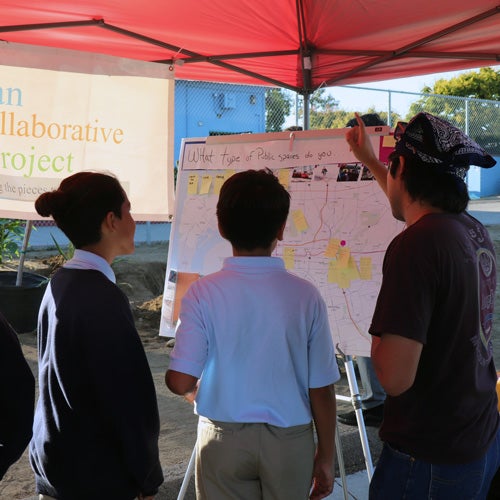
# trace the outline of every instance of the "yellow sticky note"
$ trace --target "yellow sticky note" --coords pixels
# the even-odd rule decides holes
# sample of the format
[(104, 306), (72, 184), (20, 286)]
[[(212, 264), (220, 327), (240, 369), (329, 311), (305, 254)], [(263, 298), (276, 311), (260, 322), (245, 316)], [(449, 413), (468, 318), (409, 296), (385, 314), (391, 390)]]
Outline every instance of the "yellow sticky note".
[(300, 232), (304, 232), (308, 229), (308, 225), (304, 214), (302, 210), (298, 209), (300, 210), (296, 210), (292, 211), (292, 219), (294, 223), (296, 229)]
[(350, 284), (351, 280), (349, 278), (349, 270), (347, 269), (341, 269), (339, 274), (340, 274), (338, 282), (339, 287), (345, 289), (350, 288)]
[(198, 175), (194, 174), (190, 174), (188, 178), (188, 186), (187, 190), (189, 195), (196, 195), (198, 192)]
[(348, 273), (348, 277), (352, 280), (356, 280), (360, 278), (360, 276), (355, 259), (354, 258), (351, 253), (349, 260), (347, 269)]
[(212, 182), (212, 177), (209, 175), (203, 175), (202, 177), (202, 181), (200, 190), (200, 194), (207, 194), (209, 193)]
[(338, 282), (340, 278), (340, 271), (338, 267), (338, 264), (336, 260), (331, 260), (329, 263), (328, 274), (327, 279), (329, 283), (338, 283)]
[(290, 247), (285, 247), (283, 253), (283, 259), (285, 264), (285, 268), (288, 269), (294, 269), (295, 263), (295, 249)]
[(338, 239), (333, 238), (329, 240), (328, 245), (325, 251), (324, 256), (330, 258), (335, 258), (339, 249), (340, 245), (340, 240)]
[(383, 137), (382, 145), (383, 147), (394, 148), (395, 146), (395, 140), (393, 136), (392, 135), (388, 135)]
[(372, 278), (372, 261), (371, 257), (361, 257), (360, 260), (360, 278), (363, 280), (371, 280)]
[(233, 170), (226, 170), (225, 173), (225, 180), (229, 179), (233, 174), (234, 176), (235, 171)]
[(220, 191), (221, 188), (226, 179), (225, 177), (225, 173), (223, 174), (216, 174), (214, 184), (214, 194), (219, 195)]
[(289, 169), (280, 169), (278, 172), (278, 179), (281, 185), (283, 185), (287, 190), (289, 187), (291, 172)]
[(350, 249), (347, 247), (342, 247), (342, 245), (339, 249), (337, 259), (339, 263), (339, 267), (340, 269), (344, 269), (348, 267), (349, 260), (350, 256)]

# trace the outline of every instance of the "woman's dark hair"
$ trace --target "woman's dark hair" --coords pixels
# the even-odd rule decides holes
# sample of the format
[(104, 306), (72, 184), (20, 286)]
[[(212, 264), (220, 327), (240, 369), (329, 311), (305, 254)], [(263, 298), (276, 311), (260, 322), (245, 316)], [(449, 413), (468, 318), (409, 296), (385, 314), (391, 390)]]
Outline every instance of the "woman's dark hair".
[(259, 248), (268, 248), (276, 237), (280, 229), (286, 221), (289, 212), (290, 202), (290, 195), (270, 170), (249, 170), (232, 175), (222, 186), (217, 206), (217, 216), (220, 230), (233, 247), (250, 251)]
[(38, 197), (35, 203), (35, 208), (39, 215), (46, 217), (52, 216), (57, 226), (61, 229), (76, 248), (99, 242), (101, 238), (101, 224), (108, 213), (112, 212), (121, 219), (121, 207), (126, 198), (125, 192), (117, 179), (111, 175), (94, 172), (79, 172), (63, 180), (57, 190), (44, 193)]
[(461, 213), (466, 209), (470, 199), (465, 182), (460, 179), (456, 176), (441, 170), (436, 165), (423, 162), (418, 160), (416, 156), (403, 155), (394, 151), (389, 155), (389, 173), (394, 178), (400, 165), (399, 157), (404, 156), (405, 160), (405, 167), (402, 173), (402, 179), (408, 193), (413, 200), (419, 200), (427, 203), (434, 207), (450, 213)]

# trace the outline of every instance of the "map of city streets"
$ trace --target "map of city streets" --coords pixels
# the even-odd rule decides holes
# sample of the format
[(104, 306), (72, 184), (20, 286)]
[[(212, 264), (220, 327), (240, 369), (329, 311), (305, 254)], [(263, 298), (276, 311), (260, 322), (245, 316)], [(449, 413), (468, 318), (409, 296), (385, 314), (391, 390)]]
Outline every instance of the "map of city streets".
[[(368, 355), (370, 350), (370, 337), (368, 331), (382, 277), (382, 263), (386, 248), (393, 237), (403, 229), (403, 224), (393, 218), (387, 198), (366, 169), (359, 164), (352, 163), (281, 169), (274, 172), (291, 193), (291, 207), (283, 241), (278, 246), (273, 255), (282, 257), (288, 270), (314, 283), (319, 289), (327, 305), (332, 333), (335, 343), (343, 353), (351, 355)], [(174, 336), (180, 299), (191, 282), (199, 277), (220, 269), (224, 258), (231, 255), (231, 247), (218, 233), (215, 210), (220, 186), (233, 171), (183, 171), (178, 179), (175, 222), (172, 228), (160, 335)]]

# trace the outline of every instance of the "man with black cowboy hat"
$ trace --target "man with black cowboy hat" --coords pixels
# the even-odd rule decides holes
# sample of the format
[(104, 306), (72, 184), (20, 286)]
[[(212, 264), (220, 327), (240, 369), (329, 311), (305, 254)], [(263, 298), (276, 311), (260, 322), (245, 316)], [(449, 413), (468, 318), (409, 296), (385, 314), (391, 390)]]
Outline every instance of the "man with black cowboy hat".
[(383, 267), (383, 280), (369, 331), (373, 337), (371, 357), (378, 377), (387, 394), (380, 434), (384, 447), (370, 485), (370, 499), (485, 499), (492, 478), (500, 464), (500, 437), (496, 390), (497, 375), (492, 356), (491, 338), (496, 279), (496, 265), (493, 245), (485, 227), (465, 211), (469, 200), (465, 177), (470, 164), (488, 169), (497, 163), (480, 146), (451, 124), (429, 113), (419, 113), (406, 125), (396, 126), (396, 146), (389, 158), (389, 168), (379, 161), (374, 153), (362, 120), (358, 117), (358, 126), (346, 132), (346, 138), (355, 156), (368, 167), (388, 197), (394, 217), (406, 223), (406, 229), (393, 240), (387, 250)]

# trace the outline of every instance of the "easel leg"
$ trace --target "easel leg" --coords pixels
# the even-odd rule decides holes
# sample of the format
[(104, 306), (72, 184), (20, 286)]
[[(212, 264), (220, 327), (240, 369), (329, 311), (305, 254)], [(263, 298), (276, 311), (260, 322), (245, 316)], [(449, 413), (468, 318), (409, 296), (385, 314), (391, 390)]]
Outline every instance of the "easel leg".
[(337, 461), (340, 473), (340, 477), (341, 477), (344, 496), (344, 500), (348, 500), (349, 494), (347, 486), (347, 481), (345, 471), (345, 464), (343, 458), (343, 454), (341, 442), (341, 438), (339, 429), (337, 424), (336, 429), (335, 442)]
[(195, 464), (196, 456), (196, 444), (195, 444), (189, 461), (183, 481), (178, 495), (177, 500), (183, 500), (190, 480), (193, 473)]
[(351, 395), (352, 402), (355, 412), (364, 456), (369, 482), (373, 475), (373, 466), (363, 415), (361, 405), (361, 398), (359, 394), (359, 390), (355, 374), (352, 357), (348, 355), (343, 354), (337, 346), (337, 349), (344, 358), (344, 362), (346, 370), (346, 373)]

